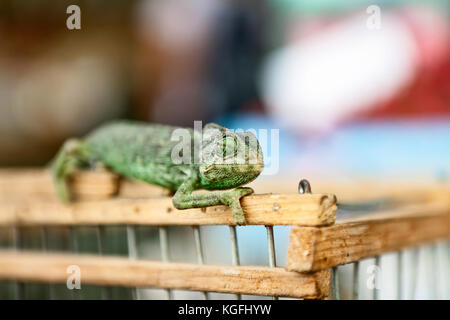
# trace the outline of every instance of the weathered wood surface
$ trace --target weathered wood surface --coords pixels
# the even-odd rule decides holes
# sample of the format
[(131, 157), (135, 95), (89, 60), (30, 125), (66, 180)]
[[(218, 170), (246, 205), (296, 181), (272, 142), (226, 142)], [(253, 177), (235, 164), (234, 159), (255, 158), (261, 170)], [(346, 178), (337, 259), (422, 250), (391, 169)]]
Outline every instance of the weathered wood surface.
[[(310, 179), (313, 193), (335, 194), (340, 201), (347, 202), (357, 202), (388, 198), (405, 203), (421, 203), (439, 200), (444, 201), (450, 199), (450, 184), (423, 179), (409, 180), (404, 179), (388, 180), (347, 179), (337, 178), (331, 180), (319, 177)], [(107, 171), (81, 172), (75, 175), (72, 184), (73, 192), (81, 199), (104, 199), (115, 195), (128, 198), (157, 197), (168, 194), (166, 190), (140, 182), (123, 179), (119, 179), (116, 175)], [(21, 199), (25, 197), (56, 198), (51, 177), (48, 171), (44, 169), (0, 169), (0, 200), (5, 199), (17, 198)], [(249, 185), (254, 188), (256, 193), (267, 193), (274, 192), (286, 194), (297, 194), (297, 186), (301, 177), (293, 176), (284, 176), (280, 178), (265, 177), (257, 179)]]
[(441, 239), (450, 238), (450, 207), (448, 203), (436, 203), (424, 205), (417, 205), (350, 220), (338, 222), (334, 225), (320, 228), (312, 227), (295, 227), (291, 229), (290, 239), (286, 269), (293, 271), (304, 272), (315, 271), (349, 263), (377, 255)]
[[(81, 201), (70, 204), (65, 204), (56, 200), (38, 201), (0, 202), (0, 225), (102, 225), (120, 224), (153, 225), (211, 225), (220, 224), (231, 225), (235, 224), (228, 206), (217, 206), (205, 208), (178, 210), (174, 208), (170, 196), (150, 199), (125, 199), (121, 198), (92, 201)], [(305, 195), (288, 195), (269, 194), (265, 195), (251, 195), (241, 199), (241, 202), (248, 224), (259, 225), (306, 225), (310, 226), (329, 225), (334, 223), (336, 214), (336, 198), (332, 195), (315, 194)]]
[[(134, 181), (120, 180), (118, 176), (107, 171), (93, 172), (81, 172), (75, 175), (71, 182), (71, 188), (79, 200), (69, 205), (61, 203), (55, 197), (52, 180), (48, 171), (43, 169), (13, 170), (1, 169), (0, 174), (0, 225), (62, 225), (107, 224), (175, 225), (234, 224), (229, 208), (225, 206), (218, 206), (201, 209), (178, 210), (173, 207), (171, 198), (167, 197), (167, 191), (161, 188)], [(334, 195), (324, 194), (301, 195), (266, 194), (247, 196), (240, 201), (249, 224), (273, 225), (306, 225), (311, 226), (334, 224), (336, 212), (336, 199)]]
[(0, 251), (0, 279), (14, 279), (22, 281), (53, 283), (66, 283), (69, 276), (66, 269), (72, 265), (79, 266), (81, 274), (81, 286), (88, 284), (112, 286), (165, 288), (259, 295), (317, 299), (329, 296), (330, 288), (330, 271), (304, 274), (286, 271), (282, 268), (274, 268), (255, 266), (227, 266), (203, 265), (180, 263), (169, 263), (140, 260), (132, 260), (120, 257), (102, 257), (90, 255), (81, 255)]
[[(76, 198), (85, 200), (94, 199), (106, 199), (117, 195), (128, 198), (151, 197), (156, 197), (168, 195), (168, 191), (159, 187), (146, 184), (142, 182), (122, 179), (117, 175), (108, 171), (83, 171), (74, 175), (70, 182), (70, 187)], [(0, 201), (5, 201), (15, 199), (20, 200), (25, 199), (57, 200), (53, 182), (49, 171), (45, 169), (0, 169)]]

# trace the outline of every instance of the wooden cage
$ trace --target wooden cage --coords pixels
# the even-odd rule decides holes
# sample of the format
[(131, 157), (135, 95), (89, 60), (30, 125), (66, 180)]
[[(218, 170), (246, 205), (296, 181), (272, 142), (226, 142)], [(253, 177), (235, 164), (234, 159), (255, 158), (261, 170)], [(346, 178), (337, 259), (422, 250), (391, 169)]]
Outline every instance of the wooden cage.
[[(396, 262), (395, 298), (416, 298), (420, 245), (430, 250), (431, 271), (426, 269), (433, 298), (449, 298), (450, 278), (447, 274), (450, 269), (450, 186), (444, 183), (414, 184), (383, 183), (383, 187), (367, 184), (342, 185), (322, 183), (318, 189), (330, 193), (277, 194), (273, 193), (249, 195), (241, 201), (249, 226), (255, 225), (265, 229), (267, 242), (261, 243), (267, 252), (267, 265), (242, 265), (236, 228), (227, 207), (219, 206), (202, 209), (176, 210), (165, 190), (122, 179), (110, 172), (81, 172), (72, 179), (71, 186), (78, 199), (73, 204), (63, 204), (56, 199), (49, 172), (39, 169), (0, 169), (0, 281), (7, 288), (0, 292), (1, 299), (54, 298), (90, 298), (82, 295), (83, 290), (65, 288), (71, 273), (68, 267), (75, 266), (80, 269), (81, 286), (97, 286), (102, 298), (113, 298), (108, 288), (117, 287), (127, 288), (132, 299), (150, 298), (145, 293), (146, 288), (161, 288), (170, 300), (177, 290), (199, 291), (198, 298), (211, 298), (211, 293), (227, 293), (239, 298), (246, 295), (308, 299), (379, 298), (381, 290), (375, 285), (363, 297), (359, 290), (369, 284), (366, 272), (362, 273), (360, 262), (372, 259), (372, 266), (379, 268), (382, 254), (394, 253)], [(202, 231), (212, 225), (229, 227), (229, 242), (231, 249), (213, 248), (217, 255), (230, 256), (231, 264), (213, 264), (205, 260)], [(171, 259), (168, 230), (177, 226), (192, 229), (190, 235), (195, 246), (195, 256), (187, 261), (175, 261)], [(149, 259), (140, 255), (136, 228), (154, 227), (158, 235), (159, 259)], [(372, 201), (389, 198), (389, 206), (363, 208), (364, 214), (345, 214), (343, 201), (350, 202)], [(274, 226), (290, 226), (288, 245), (283, 248), (275, 246)], [(96, 233), (86, 241), (97, 248), (93, 251), (80, 250), (78, 228), (89, 228)], [(109, 254), (105, 248), (107, 241), (119, 241), (123, 254)], [(118, 236), (105, 236), (105, 229), (121, 225), (125, 236), (118, 240)], [(33, 296), (26, 287), (37, 283), (45, 287), (45, 294)], [(353, 265), (349, 282), (341, 278), (340, 270), (342, 265)], [(65, 236), (68, 243), (66, 250), (50, 248)], [(406, 264), (404, 251), (409, 249), (409, 271), (407, 280), (403, 272)], [(186, 241), (183, 235), (176, 244), (170, 239), (172, 245), (183, 251)], [(58, 283), (70, 292), (70, 296), (61, 296), (55, 288)], [(276, 264), (281, 250), (285, 250), (286, 260), (282, 267)], [(34, 239), (29, 247), (24, 244), (24, 236)], [(53, 242), (48, 238), (51, 232), (58, 234)], [(280, 190), (275, 184), (267, 188), (274, 191)], [(341, 290), (344, 286), (350, 292), (343, 295)]]

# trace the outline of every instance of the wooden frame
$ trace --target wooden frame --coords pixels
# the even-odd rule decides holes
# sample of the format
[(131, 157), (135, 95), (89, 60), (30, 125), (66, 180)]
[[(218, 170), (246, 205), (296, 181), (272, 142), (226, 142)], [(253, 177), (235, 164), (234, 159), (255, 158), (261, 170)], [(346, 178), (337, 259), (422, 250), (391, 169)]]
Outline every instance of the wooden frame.
[(104, 285), (114, 285), (128, 287), (150, 287), (219, 292), (271, 296), (281, 296), (311, 299), (320, 299), (328, 296), (330, 292), (330, 272), (326, 270), (315, 273), (304, 274), (286, 271), (282, 268), (274, 268), (255, 266), (229, 266), (203, 265), (183, 263), (169, 263), (141, 260), (132, 260), (120, 257), (102, 257), (91, 255), (81, 255), (4, 251), (0, 251), (0, 279), (14, 279), (20, 281), (26, 281), (52, 283), (65, 283), (70, 275), (67, 271), (68, 267), (74, 265), (80, 268), (80, 275), (81, 287), (85, 284)]
[[(109, 225), (113, 224), (146, 225), (233, 225), (235, 224), (228, 206), (219, 206), (197, 209), (178, 210), (173, 207), (171, 197), (149, 199), (115, 199), (92, 201), (81, 201), (70, 204), (64, 204), (56, 200), (0, 203), (0, 225), (24, 225), (28, 226), (45, 225)], [(241, 202), (248, 224), (255, 225), (305, 225), (310, 226), (329, 225), (335, 222), (336, 210), (336, 200), (334, 196), (321, 194), (301, 195), (286, 195), (269, 194), (265, 195), (251, 195), (243, 198)]]
[[(395, 202), (398, 209), (385, 211), (335, 223), (337, 208), (336, 196), (327, 193), (309, 194), (257, 194), (245, 197), (241, 201), (248, 223), (255, 225), (295, 225), (291, 230), (286, 268), (276, 268), (249, 266), (224, 266), (138, 260), (118, 257), (66, 254), (0, 251), (0, 279), (43, 282), (66, 282), (68, 275), (65, 268), (70, 265), (78, 265), (82, 271), (82, 283), (90, 284), (164, 288), (317, 299), (328, 297), (330, 293), (330, 268), (389, 252), (450, 237), (450, 187), (431, 183), (430, 187), (418, 184), (410, 186), (388, 185), (384, 188), (347, 186), (339, 191), (346, 200), (372, 200), (387, 196)], [(122, 179), (109, 172), (80, 172), (71, 179), (71, 189), (78, 199), (73, 204), (63, 204), (56, 199), (51, 178), (47, 170), (0, 170), (0, 226), (46, 226), (117, 225), (234, 225), (229, 208), (218, 206), (202, 209), (176, 210), (166, 191), (160, 188)], [(314, 191), (338, 190), (337, 186), (329, 189), (321, 186), (313, 185)]]
[(291, 271), (308, 272), (325, 269), (408, 247), (414, 246), (428, 242), (450, 237), (450, 207), (448, 203), (436, 203), (418, 206), (413, 206), (346, 221), (338, 222), (334, 225), (322, 228), (306, 227), (295, 227), (291, 230), (286, 269)]
[[(96, 225), (100, 224), (163, 225), (234, 225), (230, 210), (225, 206), (217, 206), (199, 209), (178, 210), (174, 208), (170, 197), (161, 197), (165, 191), (157, 187), (149, 188), (160, 196), (156, 197), (109, 198), (117, 192), (118, 177), (114, 174), (107, 172), (84, 172), (75, 176), (72, 182), (72, 190), (82, 199), (71, 204), (63, 204), (55, 198), (52, 182), (48, 172), (35, 170), (15, 172), (5, 171), (0, 176), (0, 191), (4, 192), (2, 201), (0, 201), (0, 225)], [(336, 196), (328, 194), (261, 194), (244, 197), (241, 201), (248, 225), (292, 225), (321, 226), (333, 224), (336, 216)], [(129, 187), (135, 182), (123, 181), (123, 188)], [(7, 196), (7, 194), (16, 195), (22, 193), (21, 198)], [(141, 191), (141, 195), (146, 193)]]

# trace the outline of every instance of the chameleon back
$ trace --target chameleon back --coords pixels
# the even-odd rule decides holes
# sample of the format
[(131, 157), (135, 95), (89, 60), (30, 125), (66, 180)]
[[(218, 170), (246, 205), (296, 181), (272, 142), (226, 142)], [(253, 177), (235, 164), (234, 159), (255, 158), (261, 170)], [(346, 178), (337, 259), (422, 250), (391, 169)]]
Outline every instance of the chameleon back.
[[(99, 161), (122, 175), (144, 181), (151, 184), (155, 184), (175, 191), (184, 180), (186, 170), (192, 170), (193, 166), (184, 164), (176, 165), (172, 163), (171, 154), (174, 146), (180, 142), (170, 140), (173, 132), (177, 127), (155, 124), (142, 123), (129, 121), (121, 121), (107, 124), (95, 130), (84, 139), (85, 146), (94, 161)], [(187, 129), (192, 139), (189, 144), (193, 147), (194, 134), (192, 129)]]

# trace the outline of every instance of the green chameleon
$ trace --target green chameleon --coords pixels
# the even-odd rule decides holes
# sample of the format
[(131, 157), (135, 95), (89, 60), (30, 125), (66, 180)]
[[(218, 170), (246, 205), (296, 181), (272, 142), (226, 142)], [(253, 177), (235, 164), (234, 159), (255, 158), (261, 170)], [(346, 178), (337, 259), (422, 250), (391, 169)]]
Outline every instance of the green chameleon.
[[(58, 197), (65, 202), (70, 202), (72, 198), (68, 188), (67, 180), (76, 170), (92, 167), (93, 164), (102, 163), (110, 170), (128, 178), (132, 178), (169, 189), (173, 193), (172, 203), (178, 209), (199, 208), (223, 204), (230, 207), (235, 222), (240, 225), (246, 222), (239, 199), (254, 192), (251, 188), (238, 187), (254, 180), (261, 172), (264, 166), (262, 153), (258, 140), (251, 132), (235, 132), (219, 125), (210, 123), (203, 128), (203, 133), (193, 129), (129, 121), (118, 121), (101, 126), (83, 139), (70, 139), (66, 141), (51, 163), (51, 169)], [(233, 190), (193, 194), (194, 190), (202, 189), (209, 190), (233, 189)], [(173, 134), (188, 134), (186, 139), (174, 139)]]

